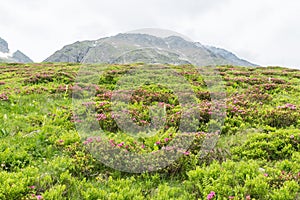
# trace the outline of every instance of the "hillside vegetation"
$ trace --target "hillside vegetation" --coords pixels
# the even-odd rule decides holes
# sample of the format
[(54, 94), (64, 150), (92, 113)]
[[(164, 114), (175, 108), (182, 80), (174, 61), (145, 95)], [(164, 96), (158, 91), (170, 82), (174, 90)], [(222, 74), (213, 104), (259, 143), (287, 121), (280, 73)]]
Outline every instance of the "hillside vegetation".
[[(137, 137), (126, 133), (126, 121), (124, 127), (116, 122), (116, 116), (111, 113), (116, 106), (111, 100), (116, 87), (129, 72), (142, 66), (141, 64), (96, 66), (103, 71), (98, 77), (97, 84), (87, 85), (78, 84), (78, 72), (88, 74), (90, 71), (81, 71), (81, 64), (59, 63), (43, 63), (39, 64), (0, 64), (0, 199), (179, 199), (292, 199), (300, 199), (300, 70), (275, 67), (250, 67), (218, 66), (217, 71), (223, 79), (226, 96), (224, 100), (225, 115), (219, 113), (223, 120), (220, 132), (214, 136), (218, 138), (216, 145), (202, 156), (203, 142), (212, 135), (208, 134), (210, 125), (217, 122), (211, 121), (213, 111), (212, 98), (202, 75), (192, 65), (176, 66), (168, 66), (189, 84), (195, 96), (195, 108), (200, 117), (186, 126), (194, 129), (193, 134), (180, 135), (183, 109), (177, 94), (166, 86), (149, 82), (135, 89), (128, 101), (128, 115), (135, 124), (143, 126), (151, 124), (151, 113), (148, 108), (155, 106), (166, 114), (162, 125), (152, 136), (142, 137), (144, 133)], [(128, 153), (134, 153), (138, 155), (153, 154), (169, 148), (170, 152), (180, 155), (176, 161), (159, 170), (140, 173), (129, 173), (118, 169), (125, 165), (138, 172), (142, 164), (133, 159), (128, 163), (123, 163)], [(81, 102), (82, 108), (78, 111), (74, 105), (85, 93), (88, 86), (96, 92), (89, 102)], [(89, 119), (87, 111), (91, 111), (95, 120), (87, 127), (82, 127), (83, 120)], [(102, 129), (100, 136), (82, 135), (85, 129), (93, 130)], [(143, 161), (152, 167), (156, 166), (157, 159)], [(187, 149), (180, 148), (183, 142), (193, 139)], [(171, 143), (177, 139), (182, 143), (176, 145)], [(137, 76), (132, 82), (138, 81), (143, 76)]]

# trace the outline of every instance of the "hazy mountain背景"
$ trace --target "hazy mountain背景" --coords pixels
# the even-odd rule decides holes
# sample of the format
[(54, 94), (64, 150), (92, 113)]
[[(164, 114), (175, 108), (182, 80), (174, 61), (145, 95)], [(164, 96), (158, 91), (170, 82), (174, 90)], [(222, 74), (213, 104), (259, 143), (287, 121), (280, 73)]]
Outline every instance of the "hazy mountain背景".
[(8, 44), (4, 39), (0, 38), (0, 62), (15, 63), (29, 63), (34, 62), (31, 59), (19, 50), (18, 50), (15, 52), (14, 53), (9, 50)]
[(57, 51), (52, 55), (43, 61), (46, 62), (62, 62), (85, 63), (131, 63), (135, 62), (154, 63), (173, 64), (178, 65), (185, 64), (208, 65), (228, 65), (251, 66), (258, 66), (245, 60), (241, 59), (227, 50), (211, 46), (203, 45), (201, 43), (188, 41), (179, 36), (159, 37), (153, 35), (136, 33), (125, 33), (92, 41), (78, 41), (72, 44), (64, 46), (61, 50)]

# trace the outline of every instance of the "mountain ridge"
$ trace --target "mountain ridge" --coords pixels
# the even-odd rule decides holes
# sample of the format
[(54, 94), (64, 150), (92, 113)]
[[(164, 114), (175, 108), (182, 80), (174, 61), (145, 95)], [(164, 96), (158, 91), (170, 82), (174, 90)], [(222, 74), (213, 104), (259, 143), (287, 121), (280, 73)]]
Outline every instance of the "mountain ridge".
[(120, 33), (114, 36), (102, 38), (95, 40), (78, 41), (71, 44), (65, 45), (62, 49), (58, 50), (42, 62), (61, 62), (84, 63), (118, 63), (141, 62), (172, 64), (185, 64), (187, 63), (199, 65), (229, 65), (252, 66), (257, 66), (257, 65), (245, 60), (241, 59), (231, 52), (224, 49), (206, 45), (202, 45), (201, 43), (188, 41), (181, 37), (173, 35), (163, 38), (147, 34), (135, 33)]

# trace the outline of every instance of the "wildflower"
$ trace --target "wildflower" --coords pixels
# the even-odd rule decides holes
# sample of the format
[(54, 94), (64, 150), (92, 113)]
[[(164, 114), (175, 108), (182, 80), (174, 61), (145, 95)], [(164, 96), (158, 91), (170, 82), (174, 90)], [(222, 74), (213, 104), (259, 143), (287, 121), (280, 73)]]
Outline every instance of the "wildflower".
[(121, 147), (126, 143), (122, 142), (116, 146)]
[(99, 107), (101, 107), (105, 105), (107, 103), (105, 102), (101, 102), (100, 104), (99, 102)]
[(38, 195), (35, 197), (39, 200), (43, 199), (44, 198), (40, 195)]
[(234, 199), (236, 197), (232, 196), (227, 197), (230, 199)]
[(115, 146), (114, 140), (112, 139), (108, 141), (110, 142), (109, 143), (113, 146)]
[(207, 196), (207, 200), (210, 200), (214, 198), (215, 194), (214, 190), (213, 192), (212, 190)]
[(98, 121), (105, 120), (107, 118), (105, 114), (101, 113), (102, 114), (97, 114), (96, 116)]
[(171, 139), (168, 138), (165, 138), (164, 141), (167, 142)]
[(250, 200), (251, 199), (250, 195), (247, 195), (246, 198), (246, 200)]
[(162, 143), (159, 141), (158, 141), (154, 144), (159, 145)]
[(293, 110), (296, 110), (297, 109), (295, 105), (288, 103), (283, 106), (278, 106), (279, 109), (284, 109), (285, 108)]
[(33, 185), (28, 187), (31, 189), (35, 189), (35, 186)]
[(4, 93), (2, 94), (0, 94), (0, 100), (4, 100), (4, 101), (8, 100), (8, 96)]
[(144, 120), (139, 121), (144, 124), (146, 124), (148, 122)]
[(266, 177), (268, 177), (268, 174), (266, 173), (263, 175)]

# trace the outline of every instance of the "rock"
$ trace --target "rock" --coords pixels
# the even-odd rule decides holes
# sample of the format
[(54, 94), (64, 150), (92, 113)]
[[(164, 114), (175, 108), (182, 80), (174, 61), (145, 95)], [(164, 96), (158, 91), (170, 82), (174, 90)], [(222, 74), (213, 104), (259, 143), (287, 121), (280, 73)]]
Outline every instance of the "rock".
[(8, 44), (6, 41), (1, 38), (0, 39), (0, 62), (7, 63), (29, 63), (33, 62), (30, 58), (20, 51), (18, 49), (16, 52), (12, 53), (9, 51)]
[(5, 39), (0, 38), (0, 52), (5, 53), (9, 53), (8, 43), (4, 40)]
[(16, 61), (14, 62), (23, 63), (32, 63), (33, 61), (27, 56), (23, 53), (21, 51), (17, 50), (15, 53), (14, 52), (12, 58)]

